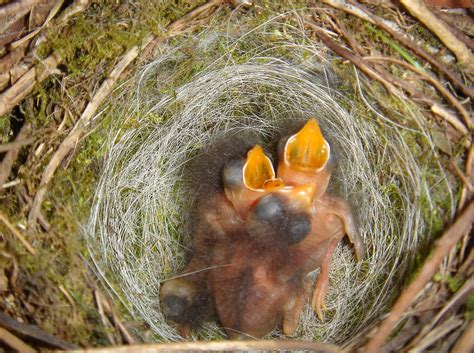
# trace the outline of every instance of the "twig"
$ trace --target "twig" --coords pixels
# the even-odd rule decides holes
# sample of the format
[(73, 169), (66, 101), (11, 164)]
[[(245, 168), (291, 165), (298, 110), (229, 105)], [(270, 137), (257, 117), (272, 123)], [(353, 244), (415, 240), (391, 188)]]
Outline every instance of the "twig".
[[(25, 186), (21, 186), (19, 191), (22, 198), (25, 204), (30, 208), (32, 205), (33, 200), (31, 198), (28, 194), (28, 193)], [(38, 218), (39, 223), (43, 228), (44, 230), (48, 232), (51, 228), (51, 226), (42, 212), (40, 212)]]
[(3, 23), (0, 27), (0, 33), (2, 33), (14, 22), (20, 19), (27, 14), (31, 10), (32, 6), (42, 1), (40, 0), (19, 0), (21, 1), (16, 1), (0, 7), (0, 23)]
[(82, 352), (113, 353), (111, 352), (120, 353), (125, 352), (130, 353), (134, 352), (138, 353), (159, 352), (195, 352), (204, 351), (208, 352), (237, 351), (265, 351), (298, 350), (305, 350), (313, 352), (326, 353), (332, 353), (343, 352), (340, 348), (334, 345), (311, 341), (271, 340), (261, 340), (257, 341), (231, 341), (197, 342), (187, 342), (167, 343), (144, 345), (126, 346), (78, 350), (72, 351), (77, 353)]
[(452, 349), (452, 352), (461, 353), (472, 353), (474, 349), (474, 321), (471, 321), (465, 331), (462, 335), (458, 340)]
[(327, 36), (319, 27), (314, 24), (310, 22), (305, 22), (305, 25), (309, 26), (314, 32), (329, 48), (342, 57), (350, 61), (369, 77), (378, 81), (382, 83), (387, 90), (398, 96), (402, 96), (401, 92), (394, 86), (389, 82), (382, 77), (375, 71), (366, 64), (365, 64), (361, 58), (352, 53), (348, 50), (340, 46)]
[(14, 149), (18, 149), (21, 147), (28, 145), (32, 143), (36, 140), (35, 138), (31, 138), (23, 139), (19, 140), (18, 137), (14, 142), (4, 143), (5, 144), (0, 144), (0, 153), (6, 152)]
[(61, 61), (61, 57), (56, 53), (54, 53), (29, 70), (12, 86), (0, 95), (0, 116), (6, 114), (31, 92), (37, 83), (41, 82), (48, 77), (51, 71), (56, 68)]
[(365, 51), (357, 41), (352, 37), (350, 33), (346, 28), (342, 21), (339, 20), (335, 15), (329, 14), (329, 17), (331, 17), (339, 28), (339, 29), (341, 33), (353, 50), (359, 54), (359, 56), (363, 55), (367, 55)]
[(386, 61), (394, 63), (404, 67), (409, 70), (413, 71), (432, 84), (443, 96), (447, 100), (455, 107), (463, 118), (469, 130), (474, 130), (474, 125), (470, 116), (464, 108), (455, 97), (436, 80), (429, 75), (425, 72), (412, 65), (400, 60), (387, 57), (373, 56), (371, 57), (366, 57), (362, 58), (365, 60)]
[(436, 103), (432, 105), (431, 106), (431, 111), (438, 116), (442, 118), (452, 125), (453, 126), (460, 132), (464, 135), (467, 135), (469, 131), (468, 130), (465, 126), (454, 114), (443, 107), (440, 104)]
[[(336, 2), (333, 0), (323, 0), (323, 2), (339, 9), (350, 13), (375, 25), (386, 32), (403, 45), (430, 64), (435, 68), (442, 73), (456, 86), (465, 94), (474, 101), (474, 90), (466, 86), (456, 75), (443, 65), (436, 60), (433, 55), (431, 55), (422, 50), (416, 43), (399, 33), (390, 26), (381, 18), (375, 15), (362, 5), (360, 3), (350, 0), (350, 5), (344, 1), (340, 0)], [(365, 16), (361, 16), (359, 12), (350, 11), (347, 7), (348, 6), (359, 9)]]
[(63, 350), (74, 349), (78, 347), (74, 345), (66, 342), (44, 331), (38, 327), (33, 325), (25, 324), (11, 318), (2, 312), (0, 312), (0, 326), (1, 326), (17, 333), (33, 338), (46, 344), (52, 347), (58, 348)]
[(135, 344), (136, 342), (134, 338), (123, 324), (121, 319), (118, 316), (112, 304), (108, 301), (106, 297), (104, 296), (96, 289), (95, 292), (97, 296), (98, 300), (100, 300), (102, 304), (103, 309), (111, 316), (114, 323), (121, 333), (125, 339), (125, 341), (129, 344)]
[(220, 4), (223, 3), (223, 0), (210, 0), (204, 4), (194, 9), (179, 19), (171, 23), (167, 28), (171, 35), (173, 35), (173, 32), (177, 31), (181, 29), (186, 26), (189, 21), (195, 18), (207, 10)]
[(0, 341), (2, 341), (14, 350), (20, 352), (28, 353), (32, 353), (36, 352), (36, 351), (17, 337), (12, 334), (8, 331), (0, 327)]
[[(465, 169), (465, 175), (469, 181), (473, 179), (474, 175), (474, 144), (471, 143), (467, 155)], [(463, 208), (465, 203), (468, 198), (469, 191), (468, 191), (467, 187), (463, 184), (459, 201), (458, 206), (458, 212)], [(460, 254), (460, 258), (463, 259), (465, 255), (466, 248), (468, 244), (469, 238), (469, 234), (467, 231), (462, 240), (461, 245)]]
[(64, 0), (58, 0), (60, 1), (56, 1), (54, 5), (43, 24), (33, 31), (16, 41), (11, 43), (10, 46), (13, 50), (14, 49), (22, 45), (30, 40), (36, 36), (52, 19), (57, 13), (60, 9), (62, 5)]
[(425, 325), (418, 335), (411, 341), (407, 348), (414, 346), (437, 325), (438, 322), (442, 321), (443, 317), (446, 317), (448, 313), (453, 313), (457, 311), (461, 305), (465, 303), (469, 295), (474, 292), (474, 279), (470, 277), (466, 282), (453, 296), (429, 323), (430, 324)]
[[(124, 55), (120, 61), (114, 68), (107, 79), (103, 82), (95, 95), (88, 104), (68, 136), (63, 140), (58, 149), (52, 157), (44, 171), (34, 201), (28, 216), (28, 226), (31, 228), (35, 226), (41, 206), (47, 190), (47, 185), (51, 180), (57, 168), (71, 149), (75, 146), (86, 129), (88, 124), (95, 114), (100, 105), (111, 92), (115, 83), (126, 68), (139, 54), (139, 48), (135, 45)], [(211, 6), (214, 6), (221, 2), (216, 0), (212, 0), (199, 8), (192, 11), (187, 15), (193, 14), (191, 18), (196, 17), (196, 10), (198, 14)], [(171, 29), (176, 31), (178, 28), (182, 28), (182, 23), (178, 20), (171, 25)], [(142, 49), (148, 45), (154, 39), (151, 37), (147, 37), (142, 45)]]
[(435, 249), (425, 263), (416, 277), (402, 293), (395, 303), (388, 316), (382, 323), (375, 334), (369, 342), (365, 350), (366, 353), (374, 353), (379, 352), (386, 339), (405, 311), (411, 304), (422, 289), (437, 271), (442, 260), (449, 252), (452, 248), (468, 229), (470, 229), (474, 220), (474, 202), (471, 201), (468, 205), (465, 210), (441, 237), (436, 243)]
[[(105, 329), (106, 328), (110, 325), (110, 324), (104, 312), (102, 303), (102, 299), (98, 290), (94, 290), (94, 295), (97, 307), (97, 309), (101, 318), (102, 324), (103, 324)], [(109, 341), (112, 345), (116, 345), (117, 343), (113, 335), (106, 329), (106, 333), (107, 337)]]
[[(466, 161), (465, 174), (468, 178), (472, 178), (474, 173), (474, 145), (472, 144), (471, 143), (467, 156)], [(467, 199), (468, 193), (467, 189), (463, 186), (463, 189), (462, 189), (459, 203), (458, 210), (462, 209), (462, 208)]]
[[(18, 156), (20, 148), (16, 148), (8, 151), (0, 164), (0, 187), (4, 184), (10, 175), (12, 167)], [(27, 123), (23, 125), (23, 126), (17, 136), (15, 141), (19, 141), (27, 139), (31, 129), (31, 124)]]
[(442, 41), (444, 45), (453, 52), (461, 64), (467, 64), (471, 70), (474, 68), (474, 61), (471, 53), (465, 44), (457, 39), (442, 22), (438, 20), (434, 14), (429, 9), (422, 0), (399, 0), (413, 16), (419, 20)]
[(463, 324), (463, 320), (459, 318), (453, 317), (452, 318), (436, 328), (429, 332), (417, 346), (410, 349), (410, 353), (418, 353), (425, 352), (425, 349), (433, 344), (449, 333)]
[(11, 224), (6, 216), (1, 213), (0, 214), (0, 221), (5, 224), (5, 225), (15, 237), (19, 239), (20, 241), (25, 247), (31, 255), (36, 255), (36, 251), (35, 250), (32, 246), (20, 232)]
[(454, 161), (453, 160), (450, 164), (450, 165), (454, 172), (461, 180), (463, 184), (467, 189), (468, 191), (472, 193), (474, 190), (474, 188), (467, 176), (462, 172)]
[(167, 28), (169, 32), (164, 36), (151, 36), (145, 40), (142, 46), (143, 49), (140, 58), (140, 62), (144, 62), (148, 60), (151, 54), (157, 46), (161, 44), (165, 39), (170, 37), (178, 33), (177, 29), (183, 27), (183, 25), (205, 12), (207, 10), (222, 3), (222, 0), (212, 0), (196, 8), (191, 11), (186, 15), (179, 19), (169, 24)]

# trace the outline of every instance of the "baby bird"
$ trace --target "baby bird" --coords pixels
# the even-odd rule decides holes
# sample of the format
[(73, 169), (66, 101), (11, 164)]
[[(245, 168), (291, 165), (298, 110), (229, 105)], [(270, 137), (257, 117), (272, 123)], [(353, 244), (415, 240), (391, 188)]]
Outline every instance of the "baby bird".
[(306, 274), (320, 267), (321, 271), (313, 292), (311, 305), (323, 321), (324, 300), (328, 285), (329, 263), (336, 247), (346, 233), (354, 244), (357, 258), (361, 259), (364, 255), (364, 246), (359, 236), (349, 205), (343, 200), (330, 196), (326, 192), (331, 174), (330, 147), (324, 138), (315, 119), (310, 119), (300, 131), (282, 143), (279, 149), (278, 172), (274, 171), (272, 163), (258, 143), (247, 149), (246, 155), (222, 153), (226, 160), (215, 168), (207, 168), (218, 175), (219, 183), (212, 177), (204, 179), (215, 187), (205, 191), (198, 206), (197, 221), (193, 227), (193, 256), (182, 274), (164, 283), (159, 295), (165, 316), (176, 323), (181, 334), (186, 338), (190, 329), (213, 317), (218, 319), (230, 338), (259, 338), (281, 325), (284, 334), (291, 335), (296, 330), (302, 308), (312, 289)]
[(325, 297), (328, 287), (328, 278), (330, 261), (337, 245), (346, 234), (354, 246), (357, 259), (360, 260), (364, 257), (365, 249), (363, 242), (359, 235), (350, 206), (345, 200), (326, 194), (331, 174), (331, 153), (329, 144), (324, 138), (316, 119), (311, 118), (299, 132), (289, 138), (279, 148), (278, 176), (287, 184), (295, 186), (301, 185), (314, 184), (317, 191), (313, 203), (312, 227), (311, 234), (298, 246), (299, 258), (304, 259), (305, 263), (300, 263), (302, 270), (309, 272), (319, 267), (321, 271), (316, 283), (311, 302), (312, 307), (316, 312), (320, 320), (324, 320), (323, 310), (325, 306)]

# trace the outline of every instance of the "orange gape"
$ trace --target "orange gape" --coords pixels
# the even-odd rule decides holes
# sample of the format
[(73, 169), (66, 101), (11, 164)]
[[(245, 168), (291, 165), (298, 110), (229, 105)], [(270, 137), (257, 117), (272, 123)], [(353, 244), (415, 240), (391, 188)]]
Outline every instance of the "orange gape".
[(192, 259), (181, 276), (163, 284), (160, 295), (164, 314), (177, 324), (182, 335), (187, 336), (190, 329), (213, 317), (217, 317), (230, 338), (250, 338), (261, 337), (281, 325), (284, 333), (290, 335), (294, 333), (298, 324), (300, 313), (311, 289), (307, 274), (318, 268), (322, 268), (312, 295), (311, 304), (320, 319), (324, 320), (325, 296), (327, 291), (330, 260), (337, 245), (346, 233), (355, 247), (356, 255), (359, 260), (364, 256), (364, 245), (359, 236), (349, 205), (344, 200), (330, 196), (326, 192), (330, 177), (328, 162), (330, 158), (330, 146), (324, 138), (315, 119), (310, 119), (302, 129), (287, 140), (281, 152), (276, 177), (271, 161), (258, 144), (249, 150), (245, 159), (237, 158), (226, 161), (222, 171), (223, 192), (210, 195), (200, 206), (198, 223), (194, 229), (193, 241), (194, 251)]

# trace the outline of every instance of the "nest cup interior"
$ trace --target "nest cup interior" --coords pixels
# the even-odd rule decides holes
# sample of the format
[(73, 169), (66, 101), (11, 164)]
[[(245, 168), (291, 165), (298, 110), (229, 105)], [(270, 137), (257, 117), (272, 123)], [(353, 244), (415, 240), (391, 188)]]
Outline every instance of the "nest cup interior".
[[(184, 191), (183, 182), (189, 160), (205, 146), (229, 132), (251, 131), (267, 139), (279, 134), (286, 121), (299, 121), (312, 117), (316, 118), (337, 154), (337, 163), (331, 182), (333, 192), (350, 202), (359, 221), (360, 231), (367, 248), (366, 258), (357, 264), (353, 248), (346, 242), (340, 243), (332, 260), (325, 322), (320, 322), (307, 303), (294, 337), (340, 343), (347, 343), (365, 330), (387, 307), (395, 297), (417, 248), (429, 235), (433, 220), (431, 191), (434, 184), (446, 189), (452, 197), (444, 172), (440, 167), (433, 178), (426, 178), (424, 172), (429, 167), (418, 156), (413, 146), (405, 141), (408, 134), (424, 140), (430, 152), (430, 137), (423, 127), (416, 112), (409, 116), (411, 127), (401, 126), (377, 112), (367, 100), (370, 114), (363, 116), (353, 110), (347, 96), (334, 86), (327, 66), (318, 59), (321, 49), (314, 44), (304, 44), (304, 49), (313, 53), (306, 62), (294, 61), (295, 53), (285, 57), (268, 55), (268, 48), (257, 47), (245, 61), (237, 63), (222, 55), (191, 79), (176, 85), (172, 74), (163, 74), (185, 60), (178, 50), (170, 50), (145, 67), (119, 98), (115, 98), (111, 113), (118, 117), (106, 145), (107, 153), (86, 233), (92, 260), (100, 277), (133, 315), (147, 321), (157, 340), (177, 340), (181, 337), (164, 318), (160, 308), (159, 296), (160, 284), (178, 273), (185, 266), (185, 254), (191, 242), (186, 224), (195, 195)], [(225, 338), (223, 332), (216, 324), (210, 323), (194, 334), (196, 339)], [(197, 44), (195, 49), (208, 52), (218, 36), (213, 33)], [(242, 39), (225, 44), (230, 48)], [(298, 43), (291, 42), (295, 50), (299, 51)], [(264, 49), (266, 56), (259, 55)]]

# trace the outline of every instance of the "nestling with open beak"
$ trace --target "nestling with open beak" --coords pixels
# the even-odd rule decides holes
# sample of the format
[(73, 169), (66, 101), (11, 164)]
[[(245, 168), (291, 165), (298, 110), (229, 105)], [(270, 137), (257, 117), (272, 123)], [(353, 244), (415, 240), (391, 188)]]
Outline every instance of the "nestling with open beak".
[(303, 305), (310, 294), (311, 286), (307, 274), (320, 267), (321, 271), (312, 296), (311, 305), (323, 321), (324, 298), (327, 291), (330, 260), (338, 243), (346, 233), (355, 247), (357, 259), (361, 259), (364, 254), (364, 246), (358, 234), (350, 208), (345, 201), (325, 194), (330, 176), (330, 147), (322, 135), (316, 120), (312, 119), (298, 132), (279, 146), (279, 163), (276, 177), (271, 161), (258, 144), (247, 152), (246, 158), (237, 156), (229, 158), (221, 168), (222, 186), (200, 203), (197, 223), (193, 230), (193, 257), (181, 275), (164, 283), (161, 290), (160, 297), (164, 314), (177, 324), (181, 334), (186, 337), (189, 330), (212, 317), (216, 317), (224, 328), (230, 338), (260, 338), (281, 325), (284, 333), (290, 336), (296, 330)]

